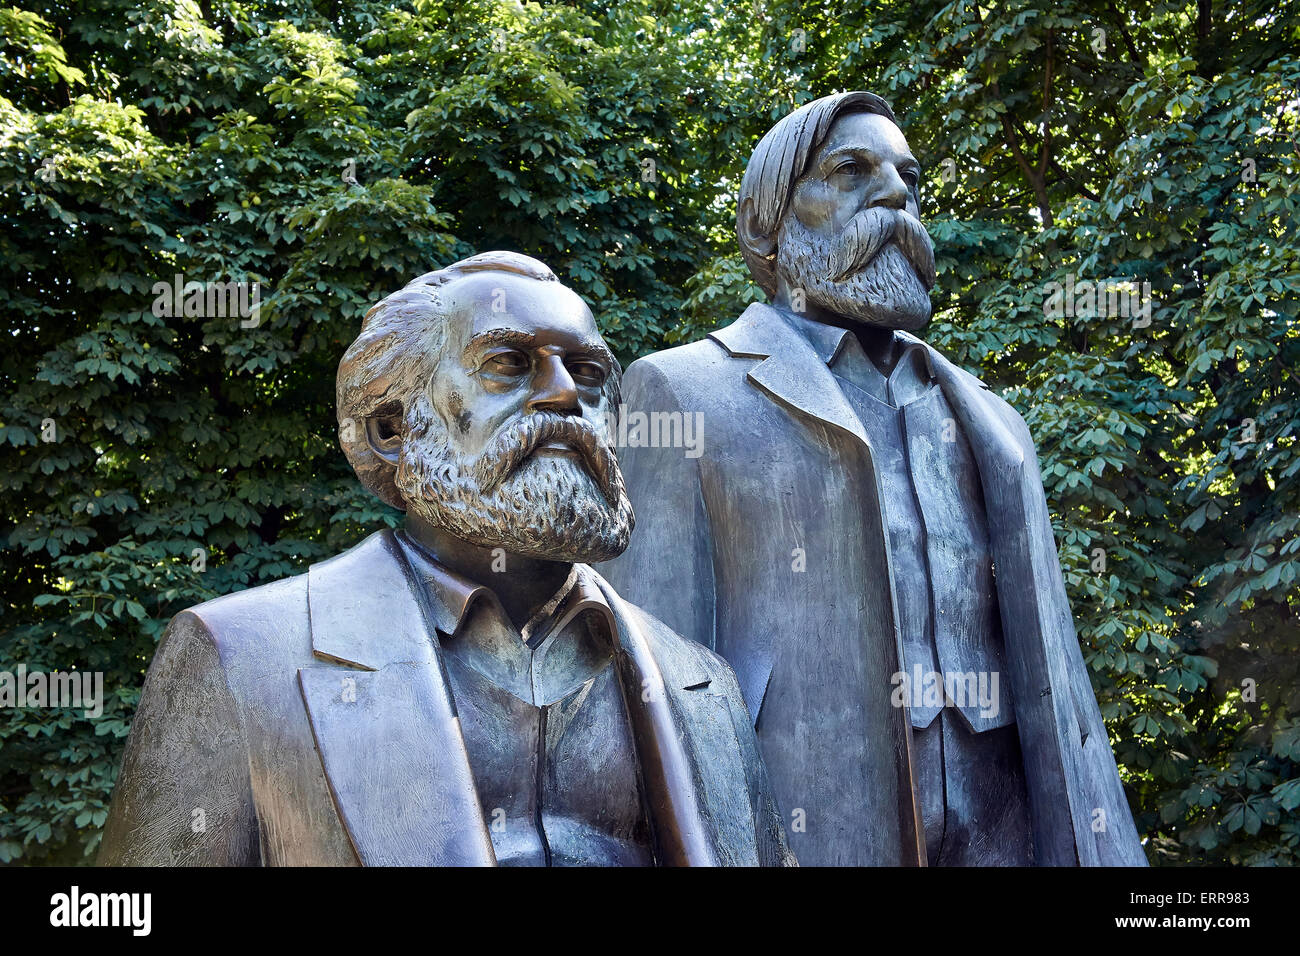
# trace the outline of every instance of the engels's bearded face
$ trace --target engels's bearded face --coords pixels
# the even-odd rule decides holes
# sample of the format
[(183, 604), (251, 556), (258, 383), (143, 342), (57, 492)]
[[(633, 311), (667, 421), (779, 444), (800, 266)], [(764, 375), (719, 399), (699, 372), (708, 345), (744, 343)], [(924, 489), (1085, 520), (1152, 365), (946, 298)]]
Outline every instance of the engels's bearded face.
[(884, 116), (868, 113), (851, 113), (838, 117), (796, 186), (778, 232), (777, 271), (787, 291), (802, 289), (809, 303), (838, 316), (879, 327), (913, 330), (925, 324), (932, 314), (928, 292), (935, 280), (933, 245), (922, 224), (911, 190), (921, 172), (900, 130)]
[(615, 557), (625, 549), (633, 524), (632, 509), (605, 425), (606, 382), (614, 370), (589, 310), (579, 297), (558, 283), (499, 273), (484, 273), (451, 283), (440, 292), (451, 299), (448, 335), (432, 379), (418, 388), (406, 414), (407, 433), (399, 457), (396, 482), (410, 513), (472, 544), (543, 560), (595, 562)]

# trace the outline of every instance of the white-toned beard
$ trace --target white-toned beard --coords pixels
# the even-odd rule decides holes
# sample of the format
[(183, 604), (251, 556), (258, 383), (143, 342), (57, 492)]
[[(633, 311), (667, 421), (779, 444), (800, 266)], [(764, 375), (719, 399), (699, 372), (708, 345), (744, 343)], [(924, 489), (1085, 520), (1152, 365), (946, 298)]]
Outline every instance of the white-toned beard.
[(409, 510), (428, 523), (479, 547), (502, 548), (506, 553), (557, 561), (593, 563), (608, 560), (625, 551), (635, 520), (612, 450), (604, 466), (604, 488), (576, 457), (530, 454), (503, 478), (498, 474), (484, 481), (484, 473), (493, 471), (492, 462), (459, 457), (450, 447), (445, 424), (431, 408), (408, 424), (395, 482)]
[[(792, 211), (787, 214), (778, 235), (777, 267), (791, 289), (802, 288), (808, 301), (838, 315), (870, 325), (891, 329), (916, 330), (925, 324), (932, 314), (928, 290), (933, 283), (933, 250), (921, 224), (902, 211), (877, 207), (855, 217), (836, 239), (827, 239), (808, 230)], [(907, 216), (906, 224), (895, 217)]]

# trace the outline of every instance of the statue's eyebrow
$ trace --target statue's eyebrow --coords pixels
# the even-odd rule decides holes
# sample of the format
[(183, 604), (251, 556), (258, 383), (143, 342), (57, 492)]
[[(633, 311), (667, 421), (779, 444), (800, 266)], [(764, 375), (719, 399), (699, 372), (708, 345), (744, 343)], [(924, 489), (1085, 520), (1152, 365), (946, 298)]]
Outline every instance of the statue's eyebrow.
[[(477, 357), (490, 348), (505, 346), (526, 350), (536, 347), (536, 337), (531, 333), (509, 328), (498, 328), (484, 331), (472, 336), (464, 351), (465, 357)], [(612, 352), (598, 339), (589, 339), (582, 342), (578, 349), (569, 351), (567, 357), (581, 356), (599, 359), (610, 369), (618, 368), (618, 364)]]
[[(848, 144), (832, 151), (825, 156), (818, 165), (819, 172), (826, 174), (833, 170), (835, 164), (847, 157), (861, 156), (870, 159), (873, 163), (879, 161), (880, 157), (877, 151), (865, 145), (857, 144)], [(910, 152), (902, 153), (895, 166), (900, 169), (910, 169), (920, 173), (921, 169), (920, 164)]]
[(598, 359), (604, 364), (607, 370), (617, 368), (618, 364), (612, 352), (599, 341), (587, 340), (582, 343), (579, 349), (568, 353), (569, 357), (582, 357)]
[(532, 334), (514, 329), (498, 328), (484, 331), (471, 337), (464, 351), (466, 355), (477, 354), (494, 347), (503, 346), (511, 346), (522, 349), (532, 348), (535, 338)]

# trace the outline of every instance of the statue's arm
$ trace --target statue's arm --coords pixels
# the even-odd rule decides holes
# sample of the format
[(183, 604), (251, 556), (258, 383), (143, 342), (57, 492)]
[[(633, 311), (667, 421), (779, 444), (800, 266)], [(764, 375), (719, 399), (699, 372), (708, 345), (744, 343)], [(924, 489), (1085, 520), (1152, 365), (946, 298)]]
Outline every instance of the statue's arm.
[[(688, 457), (685, 448), (619, 447), (618, 454), (637, 522), (628, 548), (621, 557), (600, 566), (600, 572), (625, 599), (644, 608), (680, 634), (711, 648), (714, 644), (714, 584), (711, 531), (700, 480), (700, 457)], [(644, 359), (631, 364), (623, 381), (623, 417), (636, 412), (693, 415), (696, 409), (684, 408), (663, 369)]]
[(729, 702), (733, 726), (744, 759), (750, 792), (753, 796), (754, 820), (759, 866), (798, 866), (797, 860), (790, 849), (782, 815), (759, 748), (752, 720), (733, 669), (716, 653), (713, 657), (713, 690), (724, 695)]
[(126, 748), (98, 858), (99, 865), (259, 865), (260, 853), (246, 745), (240, 717), (213, 637), (199, 617), (186, 611), (171, 621), (150, 668)]
[(1048, 626), (1049, 652), (1060, 655), (1067, 674), (1079, 735), (1066, 744), (1078, 750), (1066, 764), (1067, 771), (1079, 775), (1076, 784), (1087, 817), (1075, 821), (1075, 842), (1086, 841), (1090, 845), (1078, 847), (1081, 862), (1086, 865), (1123, 866), (1146, 866), (1147, 862), (1122, 783), (1076, 633), (1051, 522), (1050, 513), (1033, 438), (1023, 418), (1009, 404), (1003, 403), (1003, 417), (1025, 453), (1027, 494), (1034, 508), (1030, 531), (1033, 547), (1040, 551), (1042, 565), (1048, 569), (1048, 582), (1054, 610), (1054, 628)]

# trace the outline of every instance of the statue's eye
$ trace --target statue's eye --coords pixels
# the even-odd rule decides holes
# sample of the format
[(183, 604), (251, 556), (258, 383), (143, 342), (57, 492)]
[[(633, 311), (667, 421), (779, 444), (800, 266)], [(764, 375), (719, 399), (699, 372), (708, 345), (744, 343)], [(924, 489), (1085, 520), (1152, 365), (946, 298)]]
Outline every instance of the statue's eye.
[(529, 370), (530, 364), (528, 358), (521, 352), (513, 350), (506, 350), (489, 355), (483, 365), (484, 369), (503, 375), (514, 376), (524, 374)]
[(833, 174), (840, 175), (853, 176), (857, 175), (862, 171), (860, 165), (851, 159), (838, 164), (833, 171)]
[(912, 169), (905, 169), (901, 174), (902, 179), (909, 188), (916, 188), (919, 181), (919, 177), (917, 171)]
[(608, 375), (607, 370), (598, 362), (584, 360), (576, 360), (566, 363), (566, 367), (576, 384), (592, 387), (602, 387)]

